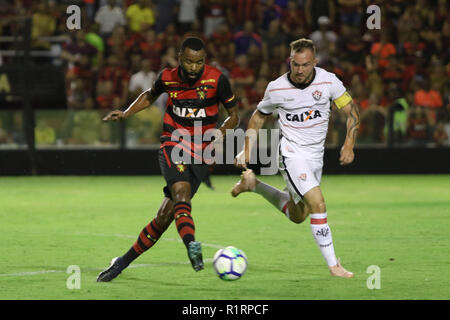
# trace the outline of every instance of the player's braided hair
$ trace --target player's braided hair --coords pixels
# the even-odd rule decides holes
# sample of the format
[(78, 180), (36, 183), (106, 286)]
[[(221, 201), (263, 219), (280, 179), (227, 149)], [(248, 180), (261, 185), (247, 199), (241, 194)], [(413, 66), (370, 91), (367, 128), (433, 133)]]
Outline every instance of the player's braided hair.
[(316, 55), (316, 48), (312, 40), (304, 38), (302, 38), (291, 42), (290, 45), (292, 51), (295, 52), (301, 52), (305, 50), (305, 49), (309, 49), (314, 53), (312, 54)]

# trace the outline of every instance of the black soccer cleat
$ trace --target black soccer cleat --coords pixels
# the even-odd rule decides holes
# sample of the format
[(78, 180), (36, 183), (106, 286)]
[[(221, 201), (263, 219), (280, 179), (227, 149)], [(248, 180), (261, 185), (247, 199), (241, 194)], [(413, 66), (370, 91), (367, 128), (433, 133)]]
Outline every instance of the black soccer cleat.
[(105, 270), (100, 273), (97, 278), (97, 282), (108, 282), (112, 280), (118, 276), (126, 266), (122, 261), (122, 257), (116, 257), (111, 260), (111, 263), (109, 267)]
[(195, 271), (199, 271), (203, 269), (204, 269), (204, 265), (202, 255), (202, 253), (201, 242), (191, 241), (188, 245), (188, 256), (191, 262), (192, 266)]

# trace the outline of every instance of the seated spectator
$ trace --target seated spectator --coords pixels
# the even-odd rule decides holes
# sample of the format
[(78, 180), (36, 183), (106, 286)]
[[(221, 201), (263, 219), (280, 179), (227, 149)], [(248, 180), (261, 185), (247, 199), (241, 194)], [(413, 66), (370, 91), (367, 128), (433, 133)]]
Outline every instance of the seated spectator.
[(262, 18), (261, 29), (264, 31), (268, 31), (269, 29), (270, 24), (272, 21), (280, 19), (282, 14), (282, 9), (279, 5), (275, 3), (275, 0), (266, 0), (264, 6), (262, 10)]
[(433, 142), (435, 142), (437, 146), (449, 146), (450, 144), (449, 136), (446, 130), (445, 129), (444, 123), (443, 121), (439, 121), (436, 126), (435, 130), (433, 134)]
[(81, 28), (71, 35), (71, 39), (64, 47), (62, 51), (61, 56), (68, 64), (69, 70), (75, 66), (79, 65), (83, 57), (87, 57), (90, 63), (97, 55), (97, 49), (86, 41), (85, 33)]
[(95, 16), (95, 21), (99, 26), (99, 34), (103, 37), (101, 38), (107, 39), (112, 33), (114, 28), (117, 24), (124, 26), (126, 22), (125, 19), (124, 14), (121, 8), (117, 5), (115, 0), (107, 0), (107, 5), (101, 6), (98, 10)]
[(166, 48), (170, 46), (175, 46), (176, 48), (179, 44), (181, 38), (178, 34), (176, 30), (176, 27), (174, 23), (170, 23), (167, 27), (165, 31), (157, 35), (158, 42), (159, 41), (160, 41), (163, 47)]
[(66, 34), (67, 30), (67, 21), (66, 6), (59, 1), (55, 0), (48, 0), (47, 5), (48, 5), (47, 9), (48, 14), (54, 18), (56, 23), (56, 25), (54, 35), (61, 35)]
[(361, 80), (360, 76), (358, 74), (354, 74), (351, 81), (351, 85), (350, 89), (351, 95), (355, 103), (359, 106), (361, 112), (362, 111), (366, 109), (367, 109), (369, 105), (369, 101), (367, 91), (368, 93), (367, 88), (366, 88)]
[(112, 109), (123, 108), (127, 102), (128, 94), (129, 74), (126, 68), (121, 65), (118, 57), (112, 55), (108, 57), (106, 66), (100, 69), (97, 79), (97, 84), (96, 101), (100, 109)]
[(372, 44), (370, 51), (372, 55), (378, 62), (379, 67), (383, 68), (389, 65), (388, 57), (391, 55), (394, 55), (398, 53), (394, 45), (390, 40), (390, 36), (388, 32), (381, 32), (381, 39), (378, 41)]
[(275, 79), (272, 78), (272, 73), (270, 67), (270, 66), (267, 60), (263, 60), (260, 65), (259, 69), (255, 70), (256, 72), (256, 79), (263, 78), (270, 80), (270, 81)]
[(181, 34), (183, 38), (191, 37), (195, 37), (200, 38), (204, 43), (208, 42), (205, 40), (207, 40), (203, 33), (202, 28), (202, 23), (199, 19), (195, 19), (191, 24), (189, 31), (185, 32), (182, 32)]
[(431, 125), (430, 122), (430, 118), (428, 110), (426, 108), (418, 106), (414, 104), (408, 109), (407, 118), (407, 139), (409, 144), (413, 146), (422, 146), (428, 142), (429, 142), (429, 134)]
[(242, 29), (245, 23), (250, 22), (256, 26), (261, 20), (261, 0), (231, 0), (227, 8), (226, 12), (227, 20), (231, 27), (236, 28), (231, 31), (235, 32)]
[(48, 5), (46, 1), (37, 2), (33, 11), (32, 18), (32, 31), (31, 29), (32, 47), (35, 49), (50, 49), (50, 42), (37, 39), (40, 37), (46, 37), (54, 35), (56, 28), (56, 19), (48, 11)]
[(304, 4), (306, 20), (308, 24), (308, 28), (310, 32), (317, 30), (318, 28), (317, 22), (319, 17), (326, 16), (330, 18), (331, 24), (335, 23), (334, 19), (336, 14), (336, 5), (334, 0), (305, 0)]
[(177, 51), (175, 46), (170, 46), (168, 47), (167, 47), (164, 53), (161, 58), (161, 64), (160, 68), (161, 70), (165, 68), (174, 68), (178, 66), (178, 62)]
[(406, 7), (407, 7), (407, 3), (403, 1), (393, 1), (385, 3), (387, 5), (382, 7), (387, 9), (386, 10), (384, 17), (385, 16), (387, 20), (392, 22), (394, 24), (392, 25), (397, 25), (399, 20), (401, 16), (404, 12)]
[(253, 69), (249, 68), (248, 63), (248, 59), (246, 55), (242, 54), (236, 58), (236, 63), (231, 72), (231, 84), (235, 87), (243, 87), (246, 89), (253, 84), (254, 80), (255, 80), (254, 75)]
[(331, 19), (325, 16), (321, 16), (318, 20), (319, 29), (311, 33), (310, 38), (315, 44), (317, 49), (317, 53), (316, 56), (319, 62), (319, 64), (324, 65), (328, 64), (336, 49), (336, 45), (338, 38), (337, 34), (331, 29)]
[(157, 38), (156, 32), (152, 29), (148, 29), (144, 34), (144, 38), (139, 42), (139, 46), (140, 52), (144, 58), (150, 60), (151, 66), (153, 71), (158, 71), (160, 68), (161, 60), (161, 56), (164, 48), (162, 43)]
[(151, 61), (147, 59), (141, 59), (141, 71), (136, 73), (131, 76), (129, 84), (129, 88), (130, 100), (134, 100), (140, 94), (144, 91), (152, 87), (153, 83), (156, 78), (156, 73), (152, 71)]
[(175, 20), (175, 14), (177, 9), (176, 4), (179, 0), (165, 0), (163, 1), (157, 1), (156, 3), (157, 7), (156, 9), (157, 15), (155, 25), (155, 30), (157, 34), (158, 34), (162, 32), (166, 29), (167, 25), (174, 22)]
[(247, 54), (251, 47), (261, 49), (262, 45), (262, 41), (261, 36), (254, 31), (254, 24), (250, 21), (246, 21), (244, 25), (244, 29), (235, 33), (234, 36), (235, 52), (236, 56), (243, 54)]
[[(70, 96), (70, 93), (73, 87), (77, 87), (78, 89), (83, 86), (83, 89), (92, 93), (92, 88), (93, 90), (94, 84), (93, 80), (95, 73), (93, 69), (91, 61), (88, 56), (82, 56), (79, 62), (72, 67), (67, 69), (65, 76), (67, 92), (67, 95)], [(76, 82), (81, 78), (83, 85), (81, 86)]]
[(351, 27), (344, 24), (345, 25), (341, 25), (340, 32), (336, 46), (337, 47), (336, 51), (338, 51), (345, 56), (345, 59), (351, 62), (356, 66), (364, 66), (364, 60), (368, 52), (368, 48), (361, 35), (359, 29), (355, 27)]
[[(431, 87), (435, 89), (437, 91), (441, 93), (444, 92), (445, 86), (449, 84), (449, 78), (447, 73), (446, 68), (443, 64), (443, 63), (436, 55), (432, 55), (431, 59), (430, 60), (430, 73), (429, 77), (431, 82)], [(450, 66), (449, 62), (447, 65)]]
[(47, 146), (56, 144), (56, 132), (55, 128), (52, 127), (47, 119), (43, 119), (41, 118), (36, 122), (35, 131), (35, 141), (36, 145), (47, 145)]
[(235, 64), (234, 57), (234, 53), (230, 51), (230, 47), (226, 46), (220, 46), (219, 48), (218, 46), (218, 51), (216, 52), (216, 56), (214, 57), (217, 61), (219, 65), (220, 65), (230, 73)]
[(215, 30), (209, 38), (207, 42), (208, 51), (212, 56), (217, 58), (222, 47), (225, 47), (225, 49), (229, 58), (233, 58), (235, 49), (233, 41), (233, 35), (230, 31), (229, 27), (227, 23), (221, 23)]
[(257, 104), (263, 99), (267, 85), (268, 85), (268, 80), (264, 78), (259, 78), (255, 81), (254, 86), (248, 87), (246, 94), (248, 105), (248, 110), (251, 110), (253, 114), (253, 112), (256, 108)]
[(81, 77), (77, 77), (72, 81), (67, 94), (67, 100), (68, 108), (73, 109), (93, 109), (95, 105), (94, 101), (92, 97), (92, 92), (91, 87), (86, 79), (84, 79)]
[(392, 82), (399, 84), (402, 82), (404, 73), (403, 66), (401, 63), (399, 58), (395, 55), (391, 55), (388, 59), (389, 63), (388, 64), (384, 69), (382, 74), (382, 78), (385, 84), (386, 85)]
[(380, 143), (384, 142), (384, 131), (386, 119), (387, 114), (385, 109), (379, 104), (379, 97), (373, 94), (370, 94), (367, 108), (361, 112), (361, 122), (358, 141), (362, 143)]
[(111, 36), (107, 38), (105, 49), (105, 57), (106, 57), (112, 54), (112, 55), (116, 55), (121, 52), (126, 48), (126, 40), (127, 42), (125, 27), (120, 25), (116, 25), (113, 30)]
[(263, 56), (265, 60), (277, 59), (278, 61), (279, 58), (284, 59), (288, 54), (287, 39), (280, 29), (280, 20), (273, 20), (270, 24), (268, 32), (262, 37), (263, 41), (262, 40)]
[(198, 7), (200, 4), (200, 0), (178, 0), (178, 13), (177, 17), (178, 27), (178, 34), (182, 34), (191, 30), (192, 23), (198, 18), (197, 15)]
[(251, 115), (254, 111), (254, 108), (252, 111), (247, 96), (247, 92), (244, 87), (240, 86), (233, 88), (233, 90), (238, 102), (237, 107), (238, 105), (238, 111), (240, 120), (239, 124), (239, 128), (246, 129), (248, 125), (248, 121), (250, 120)]
[[(287, 43), (289, 43), (300, 38), (306, 34), (307, 26), (305, 14), (304, 10), (298, 7), (296, 0), (289, 0), (285, 9), (283, 9), (281, 17), (281, 28), (283, 32), (287, 37)], [(299, 32), (300, 29), (303, 32)]]
[(155, 19), (153, 8), (151, 0), (136, 0), (135, 4), (130, 5), (126, 11), (127, 22), (128, 28), (129, 26), (131, 32), (141, 32), (154, 25)]
[(206, 38), (210, 38), (211, 36), (217, 29), (220, 25), (226, 23), (226, 0), (203, 0), (202, 3), (202, 9), (204, 17), (204, 34)]
[(429, 79), (425, 79), (421, 85), (421, 89), (415, 91), (414, 96), (414, 104), (429, 109), (431, 117), (435, 122), (436, 119), (436, 110), (443, 106), (443, 102), (441, 94), (437, 90), (432, 89), (431, 85), (431, 81)]
[(357, 27), (359, 27), (361, 23), (362, 15), (362, 9), (364, 6), (363, 0), (337, 0), (338, 10), (339, 15), (341, 23), (346, 24)]
[(396, 29), (397, 37), (399, 44), (403, 43), (410, 35), (414, 34), (418, 34), (418, 31), (420, 31), (422, 26), (422, 22), (419, 16), (416, 12), (414, 6), (408, 5), (399, 18)]

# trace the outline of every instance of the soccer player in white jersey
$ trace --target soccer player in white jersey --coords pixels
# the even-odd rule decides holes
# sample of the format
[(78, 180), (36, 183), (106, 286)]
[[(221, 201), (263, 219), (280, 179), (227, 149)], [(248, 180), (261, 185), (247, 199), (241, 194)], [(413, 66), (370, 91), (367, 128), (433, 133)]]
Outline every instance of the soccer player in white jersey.
[(316, 66), (317, 62), (314, 43), (308, 39), (299, 39), (291, 43), (290, 71), (268, 84), (263, 100), (259, 103), (248, 124), (247, 132), (257, 132), (263, 125), (266, 118), (276, 110), (278, 111), (278, 122), (282, 136), (279, 147), (279, 169), (286, 182), (287, 192), (281, 191), (257, 179), (252, 171), (246, 167), (256, 140), (255, 134), (246, 136), (243, 150), (235, 157), (235, 165), (245, 170), (232, 190), (232, 196), (236, 197), (243, 192), (251, 191), (260, 194), (288, 217), (293, 223), (302, 223), (309, 214), (311, 232), (329, 268), (331, 275), (347, 278), (353, 277), (353, 273), (344, 269), (336, 257), (330, 228), (327, 222), (327, 211), (320, 185), (322, 173), (324, 148), (332, 102), (347, 115), (347, 129), (345, 141), (340, 151), (340, 165), (350, 164), (354, 159), (354, 147), (359, 125), (359, 112), (357, 107), (343, 85), (336, 75)]

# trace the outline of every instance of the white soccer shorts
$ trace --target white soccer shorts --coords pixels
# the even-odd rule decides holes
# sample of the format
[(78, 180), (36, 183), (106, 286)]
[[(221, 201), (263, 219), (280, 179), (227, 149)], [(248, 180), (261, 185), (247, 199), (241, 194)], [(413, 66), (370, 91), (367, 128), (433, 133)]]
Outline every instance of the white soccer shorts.
[(323, 160), (319, 159), (311, 159), (295, 157), (285, 157), (280, 154), (279, 157), (279, 169), (286, 183), (288, 189), (292, 197), (296, 204), (301, 201), (306, 193), (313, 188), (320, 185), (323, 166)]

